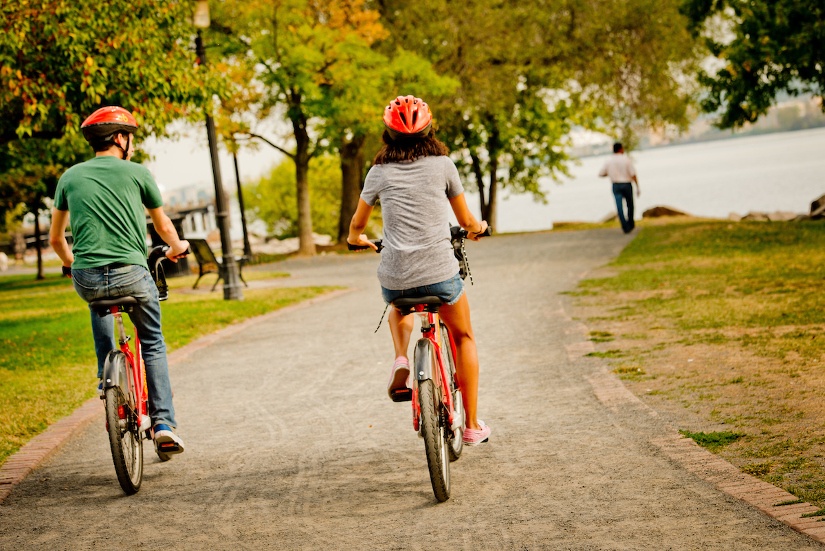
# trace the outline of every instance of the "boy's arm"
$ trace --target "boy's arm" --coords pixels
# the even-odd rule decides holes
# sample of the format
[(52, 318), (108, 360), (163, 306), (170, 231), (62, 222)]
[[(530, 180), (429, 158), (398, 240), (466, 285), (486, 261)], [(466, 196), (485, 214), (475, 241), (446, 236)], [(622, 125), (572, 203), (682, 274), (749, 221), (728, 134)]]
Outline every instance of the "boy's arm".
[(69, 212), (56, 209), (52, 210), (52, 219), (49, 236), (49, 242), (55, 252), (63, 263), (64, 267), (71, 267), (74, 257), (71, 249), (65, 237), (65, 231), (68, 225), (69, 219)]
[(170, 248), (166, 255), (170, 260), (176, 261), (178, 257), (185, 254), (189, 250), (189, 245), (188, 241), (179, 239), (177, 231), (169, 218), (163, 211), (162, 207), (151, 209), (147, 209), (152, 220), (155, 230), (164, 242), (168, 244)]

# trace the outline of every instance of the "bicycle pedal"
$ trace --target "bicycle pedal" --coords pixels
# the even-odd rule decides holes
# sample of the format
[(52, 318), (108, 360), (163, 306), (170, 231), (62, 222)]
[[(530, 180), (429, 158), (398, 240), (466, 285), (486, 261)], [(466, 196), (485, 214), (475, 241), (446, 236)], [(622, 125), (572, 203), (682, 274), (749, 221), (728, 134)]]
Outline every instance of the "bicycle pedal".
[(160, 443), (156, 443), (156, 452), (161, 453), (172, 454), (179, 453), (182, 451), (179, 445), (174, 442), (162, 442)]
[(412, 400), (412, 389), (408, 388), (393, 390), (390, 392), (390, 396), (393, 402), (406, 402)]

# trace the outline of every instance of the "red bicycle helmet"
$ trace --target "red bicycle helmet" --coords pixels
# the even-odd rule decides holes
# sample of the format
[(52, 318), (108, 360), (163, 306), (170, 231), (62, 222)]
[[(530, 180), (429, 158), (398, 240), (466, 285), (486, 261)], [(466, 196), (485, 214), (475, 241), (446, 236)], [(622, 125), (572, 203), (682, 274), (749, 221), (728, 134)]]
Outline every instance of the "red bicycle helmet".
[(399, 96), (388, 105), (384, 112), (383, 120), (391, 138), (395, 139), (400, 136), (415, 137), (424, 137), (429, 133), (432, 123), (432, 115), (428, 105), (422, 99), (409, 95), (407, 96)]
[(81, 126), (83, 134), (87, 141), (109, 141), (114, 133), (124, 132), (131, 134), (137, 130), (138, 124), (133, 115), (127, 110), (121, 107), (115, 106), (107, 106), (97, 110), (84, 120)]

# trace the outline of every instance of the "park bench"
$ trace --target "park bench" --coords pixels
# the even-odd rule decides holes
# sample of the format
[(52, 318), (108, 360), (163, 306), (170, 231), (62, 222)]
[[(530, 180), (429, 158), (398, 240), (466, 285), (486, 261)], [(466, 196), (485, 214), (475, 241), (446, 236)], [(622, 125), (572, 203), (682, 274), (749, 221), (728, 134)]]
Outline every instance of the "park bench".
[[(196, 289), (201, 278), (205, 275), (212, 273), (217, 273), (218, 277), (210, 291), (214, 291), (218, 283), (223, 279), (225, 282), (225, 269), (222, 261), (217, 258), (205, 239), (188, 239), (190, 248), (198, 263), (199, 274), (192, 289)], [(239, 276), (244, 285), (248, 287), (247, 283), (242, 276), (242, 267), (248, 260), (245, 256), (237, 257), (236, 255), (235, 260), (238, 265), (238, 270)]]

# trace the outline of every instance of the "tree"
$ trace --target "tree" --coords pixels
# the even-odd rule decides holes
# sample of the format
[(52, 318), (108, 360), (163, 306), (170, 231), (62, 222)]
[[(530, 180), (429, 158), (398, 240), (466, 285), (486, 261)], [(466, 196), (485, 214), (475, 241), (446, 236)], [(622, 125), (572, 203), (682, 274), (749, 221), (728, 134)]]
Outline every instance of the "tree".
[[(474, 0), (458, 3), (434, 0), (425, 5), (391, 0), (379, 1), (391, 37), (431, 60), (439, 72), (456, 77), (462, 84), (454, 99), (435, 106), (445, 139), (451, 147), (461, 169), (478, 188), (482, 216), (495, 225), (497, 195), (501, 188), (531, 193), (540, 200), (544, 197), (537, 180), (542, 176), (556, 177), (565, 173), (570, 130), (576, 126), (608, 131), (622, 126), (627, 134), (639, 121), (684, 123), (690, 90), (682, 90), (687, 66), (681, 61), (695, 57), (686, 32), (680, 33), (676, 0), (655, 3), (650, 0), (636, 0), (620, 3), (609, 0), (526, 0), (517, 4)], [(617, 47), (610, 46), (614, 39), (620, 40)]]
[(252, 132), (247, 135), (261, 139), (291, 159), (295, 164), (299, 242), (299, 254), (310, 255), (315, 254), (308, 173), (310, 159), (331, 147), (320, 127), (330, 114), (329, 91), (341, 85), (330, 76), (342, 67), (347, 67), (370, 55), (371, 45), (385, 35), (378, 13), (368, 8), (365, 0), (317, 0), (243, 1), (235, 0), (222, 3), (216, 11), (215, 24), (226, 36), (247, 47), (246, 60), (254, 70), (256, 79), (264, 88), (263, 109), (282, 106), (291, 124), (294, 149), (285, 147)]
[(382, 120), (383, 109), (395, 96), (415, 93), (437, 101), (445, 98), (456, 90), (458, 82), (448, 77), (439, 76), (428, 61), (401, 48), (386, 54), (376, 48), (367, 55), (360, 56), (351, 63), (336, 65), (330, 72), (329, 85), (322, 88), (329, 110), (323, 125), (323, 133), (339, 153), (341, 168), (341, 196), (337, 240), (339, 244), (345, 243), (349, 230), (349, 225), (357, 207), (364, 179), (364, 170), (368, 163), (363, 152), (370, 136), (380, 136), (384, 128)]
[[(255, 184), (244, 186), (244, 195), (247, 199), (248, 207), (256, 218), (266, 223), (268, 231), (281, 238), (298, 236), (298, 222), (296, 197), (296, 176), (293, 163), (288, 160), (276, 166), (269, 175), (262, 178)], [(335, 156), (327, 154), (317, 156), (310, 162), (308, 175), (313, 184), (310, 190), (314, 230), (318, 233), (329, 235), (334, 237), (337, 233), (338, 215), (340, 208), (340, 191), (341, 173), (339, 163)]]
[(716, 125), (722, 128), (734, 128), (756, 120), (767, 111), (781, 92), (793, 95), (809, 93), (822, 98), (825, 86), (825, 27), (822, 23), (825, 18), (825, 5), (819, 0), (685, 0), (683, 11), (691, 19), (693, 35), (702, 36), (710, 52), (717, 60), (716, 67), (701, 71), (699, 81), (708, 91), (702, 102), (702, 108), (707, 112), (720, 114)]
[(82, 119), (101, 105), (121, 105), (131, 110), (142, 125), (138, 135), (163, 134), (167, 123), (181, 116), (193, 116), (220, 87), (221, 79), (195, 67), (191, 43), (191, 4), (187, 2), (165, 2), (158, 0), (136, 0), (127, 4), (108, 4), (83, 0), (24, 0), (0, 5), (0, 169), (2, 188), (1, 211), (22, 203), (36, 213), (54, 190), (54, 181), (66, 167), (91, 154), (78, 132)]

